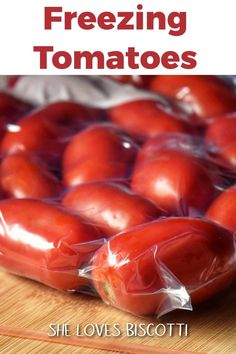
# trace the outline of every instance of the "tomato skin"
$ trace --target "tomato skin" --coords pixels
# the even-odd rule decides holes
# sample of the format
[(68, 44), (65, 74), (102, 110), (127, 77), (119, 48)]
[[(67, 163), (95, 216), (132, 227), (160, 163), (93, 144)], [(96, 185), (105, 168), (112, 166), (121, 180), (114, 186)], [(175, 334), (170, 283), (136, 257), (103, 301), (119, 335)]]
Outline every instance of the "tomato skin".
[(20, 152), (24, 152), (36, 154), (41, 156), (45, 158), (50, 161), (56, 159), (61, 155), (62, 151), (62, 145), (58, 139), (57, 128), (56, 130), (54, 124), (45, 121), (44, 119), (40, 120), (32, 116), (24, 118), (19, 122), (17, 127), (16, 132), (9, 131), (5, 135), (2, 141), (1, 147), (1, 151), (3, 155), (14, 154)]
[(58, 102), (49, 105), (39, 110), (33, 111), (30, 115), (26, 116), (20, 120), (14, 132), (11, 131), (7, 132), (2, 142), (1, 150), (3, 154), (9, 154), (21, 151), (25, 151), (38, 154), (51, 161), (60, 158), (69, 137), (83, 128), (85, 123), (91, 120), (90, 114), (84, 107), (79, 104), (71, 102)]
[[(232, 282), (236, 271), (227, 282), (218, 282), (218, 277), (225, 276), (228, 280), (228, 273), (235, 255), (234, 242), (232, 234), (214, 224), (204, 220), (189, 218), (168, 218), (145, 224), (122, 233), (112, 238), (95, 253), (92, 274), (96, 289), (103, 300), (121, 309), (140, 315), (148, 315), (157, 314), (161, 309), (162, 304), (169, 298), (162, 290), (168, 288), (167, 268), (186, 287), (193, 300), (193, 304), (204, 301), (224, 289), (225, 284)], [(214, 282), (219, 284), (219, 288), (213, 287)], [(205, 286), (209, 291), (204, 291)], [(212, 287), (208, 286), (211, 281)]]
[(63, 156), (63, 177), (65, 185), (72, 186), (93, 181), (115, 179), (121, 179), (126, 178), (129, 176), (137, 151), (137, 146), (131, 139), (126, 136), (117, 128), (109, 124), (96, 124), (91, 126), (75, 136), (67, 146)]
[(231, 85), (229, 85), (224, 81), (219, 78), (212, 76), (200, 76), (202, 75), (195, 76), (191, 75), (185, 76), (167, 76), (163, 75), (155, 77), (150, 86), (152, 90), (159, 93), (179, 100), (190, 105), (192, 109), (198, 116), (200, 121), (204, 122), (209, 117), (215, 116), (231, 112), (236, 111), (236, 97), (232, 89)]
[(211, 144), (216, 146), (217, 147), (223, 147), (232, 143), (235, 142), (236, 138), (236, 113), (232, 114), (224, 115), (216, 118), (212, 120), (211, 125), (210, 123), (208, 127), (205, 134), (205, 139), (208, 144)]
[(175, 112), (171, 106), (165, 106), (161, 103), (150, 100), (139, 100), (127, 103), (116, 106), (108, 110), (108, 115), (110, 119), (128, 133), (139, 138), (146, 138), (154, 136), (158, 134), (169, 132), (191, 132), (191, 128), (186, 121), (188, 117), (182, 112)]
[(213, 202), (210, 206), (206, 213), (206, 217), (211, 220), (218, 224), (219, 224), (232, 232), (236, 232), (236, 217), (235, 219), (236, 211), (236, 186), (227, 189), (220, 194)]
[(4, 92), (0, 92), (0, 116), (2, 121), (2, 119), (7, 123), (11, 123), (15, 121), (20, 117), (28, 112), (33, 109), (32, 105), (21, 100), (11, 95)]
[(220, 154), (223, 160), (231, 170), (235, 172), (236, 170), (236, 142), (227, 146), (221, 150)]
[[(55, 205), (40, 201), (31, 199), (9, 199), (0, 202), (1, 221), (0, 222), (1, 229), (0, 234), (0, 266), (13, 273), (33, 279), (55, 288), (63, 290), (77, 290), (82, 286), (86, 284), (86, 280), (82, 279), (78, 276), (78, 270), (83, 262), (87, 262), (94, 245), (88, 242), (98, 240), (101, 235), (95, 228), (85, 222), (80, 218), (70, 214), (62, 208)], [(78, 245), (88, 241), (87, 245)]]
[(230, 169), (236, 170), (236, 113), (227, 115), (218, 117), (219, 118), (213, 120), (211, 124), (207, 128), (205, 136), (206, 143), (210, 145), (214, 149), (215, 153), (219, 156), (221, 163), (226, 165)]
[(124, 186), (109, 182), (91, 182), (76, 187), (67, 193), (63, 200), (63, 205), (73, 212), (77, 212), (87, 220), (101, 229), (106, 235), (110, 236), (136, 225), (142, 224), (163, 215), (162, 211), (157, 208), (149, 201), (134, 193)]
[(178, 151), (182, 151), (190, 154), (204, 161), (205, 153), (204, 147), (200, 143), (199, 139), (190, 135), (186, 134), (178, 133), (168, 133), (164, 134), (161, 134), (157, 136), (147, 139), (140, 149), (136, 159), (136, 164), (146, 163), (148, 161), (154, 160), (159, 152), (163, 150)]
[(59, 197), (62, 191), (62, 187), (60, 183), (53, 174), (49, 172), (39, 159), (24, 153), (16, 153), (18, 154), (9, 155), (4, 158), (0, 166), (0, 180), (2, 188), (9, 197), (22, 198), (48, 198), (46, 199)]
[(212, 200), (216, 192), (214, 186), (213, 180), (200, 158), (196, 157), (193, 153), (184, 150), (168, 147), (159, 148), (158, 143), (155, 147), (155, 138), (153, 146), (147, 142), (140, 151), (138, 155), (137, 162), (134, 169), (131, 182), (131, 186), (132, 190), (150, 200), (158, 207), (173, 215), (190, 215), (204, 212)]

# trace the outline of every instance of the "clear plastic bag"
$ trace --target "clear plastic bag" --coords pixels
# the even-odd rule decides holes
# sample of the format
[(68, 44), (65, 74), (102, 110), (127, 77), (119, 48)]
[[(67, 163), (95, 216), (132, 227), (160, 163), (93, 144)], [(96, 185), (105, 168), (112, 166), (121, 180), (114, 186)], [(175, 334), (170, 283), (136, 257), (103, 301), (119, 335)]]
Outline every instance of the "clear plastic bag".
[(235, 277), (235, 239), (231, 233), (208, 221), (191, 218), (164, 218), (131, 228), (106, 240), (98, 227), (73, 214), (56, 204), (31, 199), (8, 199), (0, 202), (1, 252), (0, 261), (1, 267), (19, 275), (28, 277), (60, 290), (95, 294), (95, 289), (104, 301), (126, 311), (139, 315), (155, 315), (159, 316), (176, 309), (191, 309), (191, 298), (194, 305), (209, 298), (222, 290), (232, 282)]
[[(217, 118), (208, 117), (203, 125), (194, 111), (174, 100), (151, 93), (148, 89), (149, 81), (142, 90), (129, 84), (118, 83), (108, 78), (46, 77), (18, 77), (8, 85), (8, 96), (9, 108), (12, 102), (14, 114), (5, 111), (2, 121), (0, 183), (0, 267), (21, 276), (27, 277), (63, 291), (83, 293), (99, 296), (107, 303), (140, 316), (160, 316), (176, 309), (190, 309), (197, 304), (207, 300), (227, 287), (234, 281), (236, 274), (235, 224), (234, 219), (236, 208), (233, 201), (236, 182), (235, 172), (231, 165), (225, 163), (214, 142), (208, 140), (209, 131)], [(224, 204), (227, 220), (218, 206)], [(9, 92), (16, 93), (19, 98), (9, 97)], [(21, 99), (40, 105), (36, 108)]]
[(96, 252), (92, 264), (89, 270), (98, 292), (104, 301), (124, 310), (140, 315), (151, 315), (155, 314), (159, 316), (178, 308), (191, 309), (190, 298), (194, 305), (209, 298), (232, 282), (235, 277), (235, 239), (230, 233), (207, 221), (194, 218), (172, 218), (161, 219), (135, 227), (117, 235), (112, 238)]

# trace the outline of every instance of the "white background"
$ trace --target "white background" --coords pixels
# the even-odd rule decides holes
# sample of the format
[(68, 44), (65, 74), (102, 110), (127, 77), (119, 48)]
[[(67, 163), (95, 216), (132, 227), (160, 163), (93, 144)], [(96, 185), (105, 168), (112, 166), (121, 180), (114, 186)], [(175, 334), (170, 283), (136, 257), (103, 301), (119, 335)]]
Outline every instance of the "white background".
[[(16, 0), (2, 0), (0, 7), (0, 40), (1, 44), (0, 63), (0, 74), (111, 74), (181, 74), (236, 74), (236, 51), (235, 47), (236, 23), (236, 7), (235, 0), (138, 0)], [(161, 54), (166, 51), (173, 50), (180, 54), (184, 51), (191, 50), (197, 52), (197, 66), (194, 70), (178, 69), (170, 70), (160, 67), (152, 71), (143, 69), (137, 70), (131, 70), (126, 66), (126, 70), (73, 70), (73, 67), (65, 70), (58, 70), (49, 65), (47, 70), (39, 70), (39, 54), (33, 52), (33, 45), (53, 45), (56, 50), (65, 50), (69, 52), (87, 50), (92, 51), (99, 50), (105, 53), (114, 50), (126, 51), (128, 47), (134, 47), (141, 52), (152, 50)], [(64, 10), (81, 12), (90, 11), (96, 14), (105, 11), (115, 12), (122, 11), (136, 11), (136, 6), (141, 3), (146, 11), (162, 11), (168, 13), (174, 11), (187, 11), (187, 32), (179, 37), (174, 37), (163, 31), (120, 31), (114, 30), (106, 31), (95, 29), (88, 31), (81, 30), (76, 26), (73, 31), (65, 31), (62, 24), (55, 24), (52, 31), (44, 31), (44, 6), (63, 6)]]

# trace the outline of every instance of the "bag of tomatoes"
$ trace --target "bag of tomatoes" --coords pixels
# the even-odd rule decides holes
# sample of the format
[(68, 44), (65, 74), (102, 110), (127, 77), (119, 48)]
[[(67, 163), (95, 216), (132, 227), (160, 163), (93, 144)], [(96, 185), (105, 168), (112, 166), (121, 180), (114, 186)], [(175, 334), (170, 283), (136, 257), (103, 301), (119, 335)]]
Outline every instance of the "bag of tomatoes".
[[(236, 154), (234, 148), (236, 137), (236, 96), (233, 88), (228, 82), (216, 77), (187, 76), (169, 77), (150, 76), (139, 80), (140, 84), (135, 83), (134, 77), (98, 78), (67, 78), (62, 80), (56, 101), (47, 102), (49, 86), (55, 91), (61, 78), (14, 77), (6, 92), (0, 94), (0, 268), (20, 276), (26, 277), (62, 291), (84, 293), (98, 296), (106, 303), (139, 316), (160, 316), (177, 309), (195, 309), (198, 304), (208, 300), (228, 288), (236, 279), (236, 179), (235, 168)], [(70, 86), (76, 87), (70, 97)], [(83, 99), (79, 96), (80, 83)], [(44, 105), (34, 106), (43, 101)], [(27, 100), (29, 92), (31, 99)]]

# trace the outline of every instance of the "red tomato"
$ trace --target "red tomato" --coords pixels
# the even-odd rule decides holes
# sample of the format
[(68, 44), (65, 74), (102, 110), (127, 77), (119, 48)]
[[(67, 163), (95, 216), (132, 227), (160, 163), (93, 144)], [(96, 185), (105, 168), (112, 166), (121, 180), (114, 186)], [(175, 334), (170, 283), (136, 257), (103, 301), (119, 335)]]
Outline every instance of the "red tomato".
[(181, 291), (179, 282), (184, 285), (191, 296), (193, 304), (199, 303), (208, 299), (225, 288), (235, 277), (235, 271), (230, 270), (235, 256), (234, 239), (230, 233), (214, 224), (203, 220), (190, 218), (168, 218), (135, 227), (112, 238), (96, 252), (93, 262), (92, 274), (96, 289), (104, 301), (124, 310), (140, 315), (149, 315), (162, 313), (169, 304), (180, 303), (180, 297), (183, 305), (188, 299), (185, 293)]
[(20, 120), (19, 124), (14, 129), (9, 131), (5, 136), (2, 143), (2, 151), (4, 154), (9, 153), (13, 153), (21, 151), (33, 152), (40, 155), (45, 156), (50, 160), (58, 159), (60, 157), (70, 135), (80, 130), (87, 121), (91, 120), (90, 113), (82, 106), (76, 103), (70, 102), (57, 102), (49, 105), (39, 110), (33, 112), (29, 115)]
[(236, 112), (235, 114), (227, 115), (214, 120), (207, 129), (206, 134), (206, 142), (211, 145), (212, 145), (215, 152), (222, 159), (222, 163), (226, 164), (230, 168), (236, 169)]
[(67, 193), (63, 201), (64, 206), (76, 213), (86, 218), (93, 224), (97, 226), (107, 235), (111, 236), (133, 226), (145, 223), (158, 217), (162, 214), (161, 210), (157, 209), (153, 204), (140, 196), (134, 193), (124, 186), (109, 182), (93, 182), (78, 186)]
[(96, 124), (84, 130), (73, 138), (65, 150), (63, 158), (63, 176), (65, 184), (71, 186), (97, 180), (120, 179), (128, 177), (137, 151), (137, 147), (131, 139), (121, 133), (121, 131), (115, 127), (109, 124)]
[(208, 127), (206, 131), (206, 142), (214, 145), (217, 147), (225, 147), (225, 146), (235, 142), (236, 140), (236, 113), (232, 114), (230, 114), (219, 117), (213, 120), (211, 124)]
[(55, 205), (31, 199), (9, 199), (0, 202), (0, 211), (1, 215), (0, 226), (0, 266), (8, 271), (33, 279), (55, 288), (65, 290), (71, 290), (76, 291), (86, 284), (86, 279), (79, 277), (79, 270), (83, 263), (88, 261), (91, 254), (101, 241), (89, 242), (99, 239), (100, 235), (96, 229), (79, 218), (70, 214), (61, 208)]
[(227, 146), (220, 151), (220, 154), (224, 162), (225, 160), (227, 164), (231, 170), (236, 171), (236, 142)]
[(62, 191), (62, 187), (60, 183), (53, 174), (48, 171), (37, 158), (21, 153), (17, 153), (19, 154), (9, 155), (5, 157), (0, 166), (0, 177), (1, 185), (6, 194), (11, 197), (22, 198), (55, 198), (59, 196)]
[(213, 157), (209, 152), (208, 146), (204, 142), (202, 138), (198, 136), (193, 136), (185, 134), (175, 133), (167, 133), (148, 139), (143, 145), (141, 150), (140, 150), (136, 160), (136, 166), (140, 166), (143, 162), (144, 164), (148, 161), (155, 160), (158, 153), (162, 150), (181, 151), (189, 155), (198, 160), (199, 163), (207, 170), (210, 175), (214, 185), (216, 188), (220, 189), (224, 188), (229, 181), (229, 175), (226, 170), (217, 165), (213, 161)]
[(185, 76), (156, 76), (153, 80), (150, 87), (154, 91), (163, 94), (181, 101), (190, 105), (192, 111), (196, 113), (201, 121), (204, 122), (206, 118), (236, 111), (236, 97), (231, 86), (219, 78), (212, 76), (193, 76), (189, 75)]
[(159, 151), (167, 149), (168, 150), (183, 151), (197, 157), (203, 161), (204, 161), (205, 157), (205, 150), (204, 146), (201, 141), (198, 137), (194, 137), (190, 135), (178, 133), (168, 133), (162, 134), (148, 139), (142, 146), (139, 152), (136, 160), (136, 164), (146, 163), (148, 161), (155, 159)]
[(233, 232), (236, 232), (236, 186), (234, 186), (230, 188), (221, 193), (216, 199), (210, 206), (206, 214), (206, 217), (221, 225), (227, 229), (228, 229)]
[(172, 132), (191, 132), (190, 127), (187, 123), (188, 116), (184, 113), (180, 111), (176, 112), (174, 110), (171, 106), (165, 106), (161, 103), (150, 100), (139, 100), (113, 107), (108, 112), (109, 118), (127, 132), (138, 137), (143, 138), (154, 136), (161, 133)]
[(131, 184), (132, 189), (137, 193), (152, 201), (158, 207), (171, 214), (178, 215), (190, 215), (205, 211), (215, 195), (215, 188), (210, 174), (201, 159), (196, 156), (190, 151), (184, 149), (168, 148), (160, 148), (154, 145), (153, 149), (149, 150), (149, 141), (140, 151), (137, 159), (137, 163), (134, 169)]
[(6, 123), (13, 122), (18, 118), (25, 114), (29, 111), (33, 109), (32, 105), (21, 100), (11, 95), (4, 92), (0, 92), (0, 119), (5, 121)]

